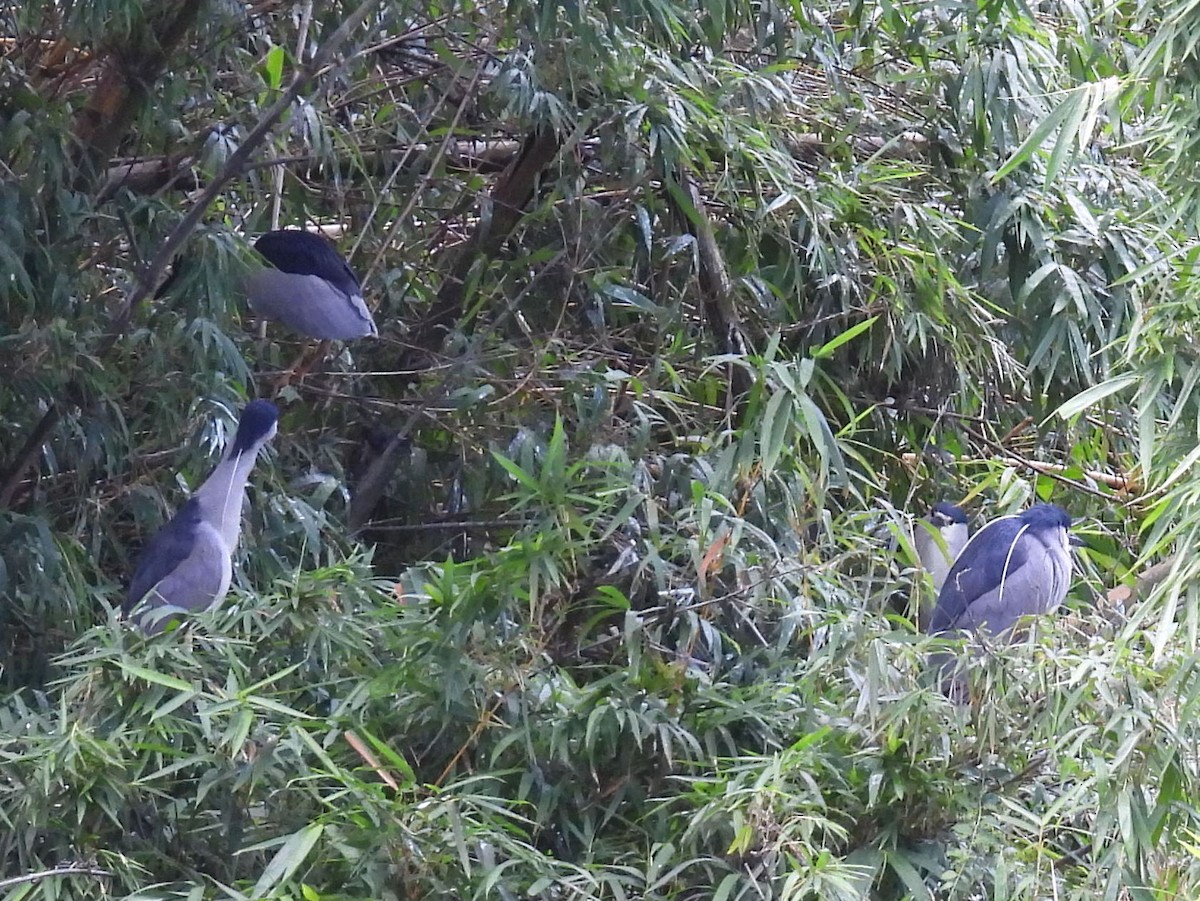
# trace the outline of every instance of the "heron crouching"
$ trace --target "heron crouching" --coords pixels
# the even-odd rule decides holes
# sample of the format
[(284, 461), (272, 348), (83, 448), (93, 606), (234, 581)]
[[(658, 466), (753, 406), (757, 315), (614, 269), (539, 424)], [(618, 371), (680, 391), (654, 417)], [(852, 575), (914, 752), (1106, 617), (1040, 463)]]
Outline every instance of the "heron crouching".
[(245, 289), (251, 308), (265, 318), (279, 321), (297, 333), (322, 340), (346, 340), (378, 335), (376, 324), (364, 300), (360, 281), (346, 261), (323, 236), (296, 229), (270, 231), (256, 240), (254, 247), (270, 265), (253, 272), (246, 280)]
[[(1038, 504), (1019, 514), (994, 519), (968, 540), (948, 573), (929, 623), (929, 634), (951, 636), (957, 633), (1004, 639), (1024, 617), (1051, 613), (1063, 602), (1070, 585), (1072, 564), (1069, 531), (1071, 516), (1054, 504)], [(934, 654), (932, 662), (944, 677), (951, 676), (954, 664), (951, 654)]]

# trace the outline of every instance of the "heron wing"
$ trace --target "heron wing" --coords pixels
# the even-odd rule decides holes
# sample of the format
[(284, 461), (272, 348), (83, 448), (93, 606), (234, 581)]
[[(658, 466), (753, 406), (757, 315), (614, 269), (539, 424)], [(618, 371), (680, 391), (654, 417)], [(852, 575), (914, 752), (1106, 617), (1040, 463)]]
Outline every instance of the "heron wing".
[(245, 287), (251, 307), (261, 315), (280, 321), (296, 332), (319, 339), (349, 339), (377, 335), (376, 325), (360, 293), (350, 294), (320, 276), (285, 272), (277, 269), (262, 269), (250, 275)]
[(264, 234), (255, 243), (255, 249), (276, 268), (286, 273), (302, 275), (314, 275), (323, 278), (348, 295), (361, 295), (361, 283), (346, 259), (323, 237), (303, 230), (285, 229)]
[(155, 535), (143, 551), (131, 583), (123, 608), (127, 612), (142, 599), (152, 587), (170, 574), (188, 555), (193, 543), (193, 536), (200, 522), (200, 506), (197, 499), (191, 498)]
[(1025, 543), (1018, 540), (1022, 533), (1022, 523), (1016, 516), (995, 519), (969, 539), (952, 567), (942, 587), (930, 623), (930, 632), (935, 633), (966, 626), (959, 623), (968, 610), (998, 588), (1011, 574), (1024, 565), (1027, 551)]
[(193, 497), (152, 540), (146, 549), (133, 578), (123, 609), (128, 612), (140, 605), (153, 607), (172, 606), (194, 611), (206, 609), (227, 591), (231, 575), (230, 551), (222, 541), (217, 530), (202, 520), (199, 500)]

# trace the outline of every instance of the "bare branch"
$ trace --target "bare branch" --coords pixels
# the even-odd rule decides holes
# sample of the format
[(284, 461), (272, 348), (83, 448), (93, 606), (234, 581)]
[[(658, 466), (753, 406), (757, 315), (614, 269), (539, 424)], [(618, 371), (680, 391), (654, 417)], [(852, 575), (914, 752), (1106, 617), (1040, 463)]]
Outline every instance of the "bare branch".
[(100, 878), (112, 877), (113, 873), (96, 867), (66, 866), (8, 878), (0, 879), (0, 889), (4, 889), (19, 885), (39, 881), (43, 879), (58, 876), (90, 876)]
[[(93, 353), (98, 358), (106, 355), (125, 332), (137, 307), (157, 290), (171, 261), (183, 246), (226, 184), (242, 172), (251, 155), (304, 88), (331, 60), (338, 49), (381, 0), (365, 0), (322, 45), (312, 59), (295, 74), (290, 85), (265, 113), (164, 242), (158, 253), (143, 270), (113, 319), (107, 333)], [(26, 470), (36, 458), (37, 452), (61, 417), (61, 404), (52, 402), (15, 461), (6, 470), (0, 489), (0, 509), (6, 508)]]

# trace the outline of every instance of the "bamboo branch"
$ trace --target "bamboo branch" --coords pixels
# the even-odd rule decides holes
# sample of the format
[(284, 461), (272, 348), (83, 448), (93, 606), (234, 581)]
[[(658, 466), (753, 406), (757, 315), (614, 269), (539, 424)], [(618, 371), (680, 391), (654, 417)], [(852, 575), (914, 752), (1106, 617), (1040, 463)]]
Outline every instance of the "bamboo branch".
[[(104, 161), (112, 155), (150, 94), (151, 88), (167, 69), (172, 52), (191, 28), (204, 4), (190, 0), (183, 0), (152, 24), (146, 23), (146, 30), (133, 40), (136, 46), (124, 47), (109, 53), (103, 61), (99, 79), (86, 104), (75, 116), (74, 137), (81, 152), (75, 188), (83, 190), (91, 183)], [(154, 10), (155, 5), (148, 5), (143, 9)]]
[(100, 868), (77, 866), (66, 866), (8, 878), (0, 879), (0, 890), (27, 883), (39, 881), (46, 878), (57, 876), (84, 875), (103, 878), (114, 876), (111, 872)]
[(437, 333), (445, 331), (462, 315), (470, 273), (479, 259), (489, 259), (496, 253), (520, 221), (524, 208), (533, 197), (538, 178), (555, 157), (561, 145), (560, 136), (546, 127), (528, 135), (517, 158), (496, 183), (490, 195), (486, 212), (470, 241), (460, 249), (427, 317), (413, 333), (411, 344), (426, 349)]
[[(1084, 477), (1123, 493), (1137, 495), (1139, 491), (1138, 487), (1128, 476), (1108, 473), (1097, 470), (1084, 470)], [(1047, 475), (1058, 475), (1066, 472), (1071, 467), (1061, 464), (1024, 459), (1006, 450), (1003, 462), (1029, 468)], [(910, 452), (902, 454), (902, 460), (905, 465), (914, 468), (921, 462), (922, 455)]]
[[(746, 357), (749, 351), (741, 319), (734, 301), (732, 283), (697, 183), (691, 173), (681, 168), (676, 174), (682, 198), (677, 196), (667, 187), (666, 199), (674, 211), (681, 228), (696, 239), (700, 264), (699, 281), (705, 315), (720, 352), (727, 355)], [(753, 384), (752, 376), (744, 366), (730, 364), (728, 368), (731, 402), (736, 403), (747, 396)]]
[[(224, 186), (240, 173), (252, 154), (286, 110), (292, 105), (302, 89), (327, 65), (342, 44), (381, 0), (365, 0), (322, 45), (310, 61), (298, 70), (289, 86), (263, 115), (225, 165), (168, 236), (156, 256), (141, 272), (93, 355), (98, 358), (105, 356), (125, 332), (137, 307), (157, 290), (171, 261), (186, 242)], [(38, 451), (62, 416), (60, 403), (52, 401), (15, 461), (6, 470), (0, 489), (0, 509), (6, 508), (26, 470), (36, 458)]]
[[(386, 176), (397, 170), (424, 172), (434, 167), (437, 160), (445, 159), (447, 172), (498, 173), (511, 164), (521, 151), (521, 143), (507, 136), (485, 139), (463, 139), (434, 143), (388, 144), (365, 148), (354, 155), (339, 156), (330, 163), (343, 178), (353, 178), (359, 175)], [(105, 185), (101, 196), (109, 196), (118, 188), (137, 193), (151, 193), (169, 188), (191, 192), (203, 188), (206, 183), (196, 169), (197, 158), (192, 153), (177, 153), (170, 155), (118, 158), (110, 161), (105, 173)], [(275, 167), (307, 169), (320, 159), (315, 153), (295, 153), (256, 160), (245, 165), (243, 171)], [(597, 148), (598, 141), (585, 141), (579, 143), (587, 152)]]

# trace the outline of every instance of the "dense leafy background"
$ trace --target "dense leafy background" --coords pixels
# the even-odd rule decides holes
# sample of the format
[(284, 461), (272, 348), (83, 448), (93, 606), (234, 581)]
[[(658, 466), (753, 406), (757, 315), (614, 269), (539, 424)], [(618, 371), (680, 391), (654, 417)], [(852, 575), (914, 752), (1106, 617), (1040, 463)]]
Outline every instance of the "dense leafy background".
[[(1194, 554), (1200, 535), (1194, 198), (1197, 21), (1191, 4), (738, 2), (510, 3), (99, 2), (0, 5), (0, 898), (608, 899), (1193, 898), (1200, 889), (1200, 682)], [(932, 590), (913, 567), (908, 515), (943, 497), (964, 502), (977, 522), (1045, 498), (1069, 508), (1088, 542), (1065, 614), (977, 663), (971, 704), (953, 706), (922, 675), (931, 642), (912, 627), (913, 604)], [(284, 411), (278, 438), (255, 472), (231, 598), (189, 628), (146, 639), (115, 615), (139, 549), (219, 457), (243, 403), (270, 395)], [(274, 226), (326, 225), (365, 282), (382, 338), (320, 349), (251, 322), (240, 289), (252, 236)], [(372, 510), (352, 506), (390, 441), (394, 468)]]

